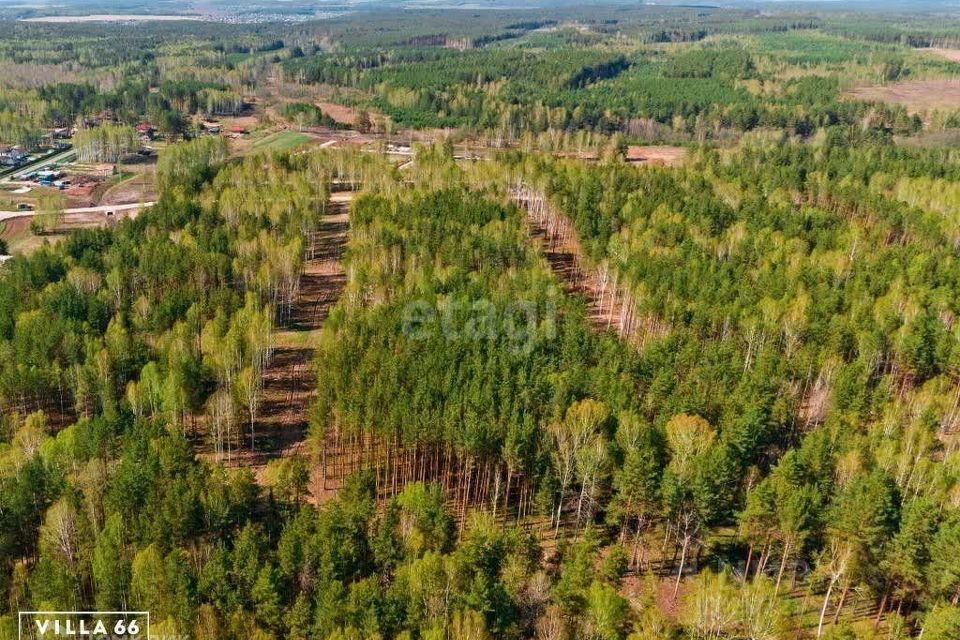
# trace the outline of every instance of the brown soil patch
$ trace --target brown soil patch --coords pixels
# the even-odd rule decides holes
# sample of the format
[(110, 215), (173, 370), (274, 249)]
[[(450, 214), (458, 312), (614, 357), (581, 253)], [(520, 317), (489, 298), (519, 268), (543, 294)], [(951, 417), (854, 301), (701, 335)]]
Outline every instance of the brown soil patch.
[(139, 175), (135, 176), (108, 188), (101, 198), (100, 203), (113, 205), (126, 204), (131, 204), (143, 201), (144, 202), (155, 201), (157, 197), (155, 178), (151, 172), (143, 172)]
[(355, 123), (358, 113), (356, 109), (342, 105), (330, 102), (316, 102), (316, 106), (338, 123), (351, 125)]
[(103, 182), (100, 180), (79, 176), (71, 176), (72, 182), (71, 186), (65, 189), (62, 193), (68, 197), (68, 204), (69, 208), (74, 208), (92, 206), (96, 203), (96, 195)]
[(903, 105), (912, 113), (917, 113), (935, 110), (948, 111), (960, 110), (960, 80), (926, 80), (922, 81), (910, 81), (884, 85), (862, 87), (851, 90), (846, 95), (851, 98), (861, 100), (883, 102)]
[(249, 115), (245, 116), (238, 116), (234, 117), (226, 116), (218, 119), (222, 131), (226, 133), (230, 133), (232, 129), (238, 127), (247, 130), (248, 132), (257, 127), (259, 123), (259, 118), (254, 115)]
[(0, 221), (0, 238), (7, 242), (10, 253), (25, 253), (43, 243), (33, 235), (30, 230), (30, 217), (20, 217)]
[(660, 145), (662, 146), (629, 146), (627, 149), (627, 161), (636, 164), (647, 164), (667, 166), (674, 166), (680, 163), (686, 157), (686, 149), (680, 147)]

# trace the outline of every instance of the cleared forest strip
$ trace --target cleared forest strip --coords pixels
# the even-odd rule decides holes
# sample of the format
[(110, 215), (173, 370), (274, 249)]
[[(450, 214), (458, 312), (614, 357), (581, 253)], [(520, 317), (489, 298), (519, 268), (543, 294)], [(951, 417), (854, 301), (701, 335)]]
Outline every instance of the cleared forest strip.
[(248, 453), (258, 479), (263, 481), (267, 463), (272, 459), (295, 455), (304, 451), (309, 425), (309, 406), (316, 393), (316, 379), (314, 371), (315, 338), (345, 285), (346, 278), (341, 259), (345, 247), (348, 228), (348, 198), (339, 197), (332, 200), (332, 211), (325, 217), (311, 239), (311, 244), (288, 320), (283, 328), (274, 334), (272, 358), (264, 372), (259, 414), (255, 423), (256, 449)]
[(618, 272), (605, 261), (598, 266), (591, 266), (580, 243), (572, 221), (564, 214), (552, 207), (542, 193), (522, 187), (513, 191), (513, 200), (526, 211), (532, 235), (538, 241), (551, 268), (560, 279), (568, 294), (579, 296), (586, 302), (588, 315), (592, 326), (599, 331), (615, 331), (620, 338), (642, 347), (649, 339), (666, 335), (671, 327), (657, 317), (640, 311), (635, 297), (627, 286), (622, 282)]

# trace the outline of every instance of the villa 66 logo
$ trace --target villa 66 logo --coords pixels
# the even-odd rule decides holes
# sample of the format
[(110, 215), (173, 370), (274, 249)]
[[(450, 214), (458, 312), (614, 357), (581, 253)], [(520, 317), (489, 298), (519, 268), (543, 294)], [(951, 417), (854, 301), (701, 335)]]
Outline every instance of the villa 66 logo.
[(149, 612), (143, 611), (22, 611), (18, 617), (18, 640), (68, 639), (77, 640), (146, 640), (149, 636)]

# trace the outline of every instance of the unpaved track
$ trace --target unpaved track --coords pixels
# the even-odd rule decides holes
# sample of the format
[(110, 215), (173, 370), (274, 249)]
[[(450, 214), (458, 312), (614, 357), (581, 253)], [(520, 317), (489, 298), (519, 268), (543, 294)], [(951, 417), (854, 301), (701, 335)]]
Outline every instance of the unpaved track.
[(298, 290), (288, 322), (274, 336), (274, 352), (264, 375), (261, 402), (256, 423), (256, 450), (249, 461), (259, 480), (263, 480), (267, 461), (306, 452), (310, 405), (316, 393), (316, 380), (314, 368), (315, 338), (347, 282), (341, 259), (346, 243), (348, 227), (348, 198), (335, 198), (312, 241), (314, 250), (305, 263)]
[(588, 319), (597, 331), (613, 330), (623, 338), (629, 338), (637, 329), (630, 300), (622, 287), (618, 287), (615, 274), (605, 268), (592, 268), (587, 266), (583, 251), (572, 223), (565, 215), (553, 213), (548, 214), (540, 198), (533, 197), (528, 193), (516, 195), (515, 200), (527, 213), (527, 222), (532, 238), (539, 246), (549, 266), (557, 276), (566, 293), (580, 298), (585, 302)]
[[(139, 203), (95, 206), (91, 207), (81, 207), (62, 210), (65, 216), (83, 214), (133, 212), (138, 212), (155, 204), (155, 202), (149, 202)], [(0, 211), (0, 220), (19, 218), (28, 218), (36, 215), (40, 212), (34, 211)]]

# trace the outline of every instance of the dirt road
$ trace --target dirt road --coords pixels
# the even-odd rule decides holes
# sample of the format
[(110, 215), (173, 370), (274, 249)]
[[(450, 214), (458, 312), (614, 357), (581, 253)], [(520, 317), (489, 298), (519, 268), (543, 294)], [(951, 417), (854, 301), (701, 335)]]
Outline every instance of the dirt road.
[(256, 423), (257, 447), (252, 464), (258, 479), (263, 479), (266, 465), (270, 460), (306, 452), (310, 405), (316, 393), (316, 379), (314, 371), (314, 358), (316, 339), (325, 321), (346, 283), (346, 276), (341, 260), (347, 239), (349, 194), (334, 194), (329, 211), (312, 239), (313, 251), (308, 255), (300, 281), (299, 288), (289, 319), (281, 329), (275, 333), (273, 355), (264, 375), (260, 411)]
[[(152, 206), (156, 202), (147, 202), (118, 205), (105, 205), (90, 207), (82, 207), (63, 210), (64, 215), (100, 213), (106, 214), (122, 212), (137, 211)], [(24, 217), (28, 218), (36, 215), (40, 212), (34, 211), (0, 211), (0, 221), (5, 220)]]
[(588, 262), (572, 222), (564, 213), (553, 209), (541, 193), (529, 190), (514, 193), (514, 199), (527, 213), (528, 223), (532, 237), (540, 246), (547, 263), (560, 280), (567, 294), (581, 297), (586, 304), (588, 318), (595, 329), (602, 331), (613, 331), (621, 338), (641, 346), (650, 338), (665, 335), (670, 327), (658, 318), (638, 311), (636, 302), (628, 287), (619, 281), (619, 275), (616, 270), (605, 263), (593, 266)]

